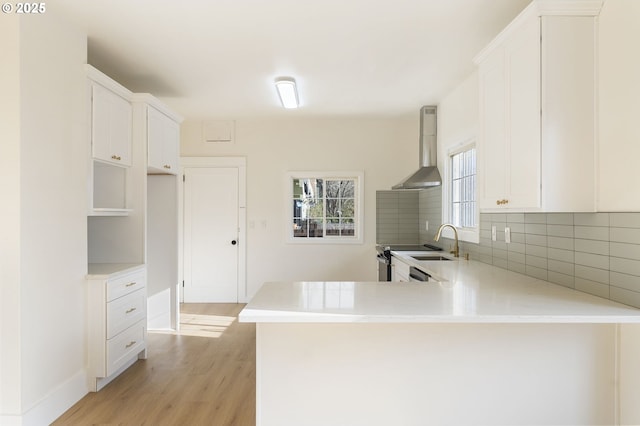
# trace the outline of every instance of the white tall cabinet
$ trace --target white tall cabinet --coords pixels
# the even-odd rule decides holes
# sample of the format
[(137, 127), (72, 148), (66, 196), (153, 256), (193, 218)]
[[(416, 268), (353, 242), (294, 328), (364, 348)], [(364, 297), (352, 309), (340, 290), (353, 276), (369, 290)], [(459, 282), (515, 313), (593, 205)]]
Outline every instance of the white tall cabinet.
[(88, 160), (89, 168), (88, 190), (90, 203), (87, 216), (88, 260), (87, 274), (88, 298), (88, 366), (87, 371), (89, 391), (98, 391), (140, 358), (146, 358), (147, 300), (145, 253), (146, 187), (146, 148), (134, 138), (132, 92), (91, 66), (87, 64), (87, 110), (89, 127), (86, 137), (91, 146), (91, 156)]
[(146, 193), (145, 250), (147, 271), (148, 313), (148, 325), (150, 329), (176, 329), (178, 324), (179, 302), (178, 261), (178, 205), (180, 124), (183, 119), (151, 94), (133, 94), (134, 118), (134, 141), (146, 150)]
[(568, 1), (548, 2), (535, 0), (474, 59), (479, 66), (480, 112), (480, 132), (478, 144), (478, 204), (481, 211), (595, 211), (596, 93), (596, 56), (597, 16), (602, 5), (600, 1)]

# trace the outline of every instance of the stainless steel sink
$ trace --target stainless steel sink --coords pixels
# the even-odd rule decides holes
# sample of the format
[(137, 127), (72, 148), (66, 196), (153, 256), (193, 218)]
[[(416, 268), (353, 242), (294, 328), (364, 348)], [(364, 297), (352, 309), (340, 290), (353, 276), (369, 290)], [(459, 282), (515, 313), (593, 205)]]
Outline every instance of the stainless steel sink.
[(441, 255), (413, 255), (415, 256), (410, 256), (414, 259), (420, 261), (449, 261), (452, 259), (443, 256)]

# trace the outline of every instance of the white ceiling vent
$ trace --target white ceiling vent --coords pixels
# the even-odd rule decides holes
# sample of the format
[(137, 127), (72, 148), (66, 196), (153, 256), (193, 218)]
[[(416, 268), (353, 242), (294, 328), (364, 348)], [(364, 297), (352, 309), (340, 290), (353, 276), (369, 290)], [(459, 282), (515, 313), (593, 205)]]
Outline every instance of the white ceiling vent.
[(203, 122), (203, 136), (204, 142), (213, 143), (234, 143), (235, 135), (235, 120), (214, 120), (212, 121)]

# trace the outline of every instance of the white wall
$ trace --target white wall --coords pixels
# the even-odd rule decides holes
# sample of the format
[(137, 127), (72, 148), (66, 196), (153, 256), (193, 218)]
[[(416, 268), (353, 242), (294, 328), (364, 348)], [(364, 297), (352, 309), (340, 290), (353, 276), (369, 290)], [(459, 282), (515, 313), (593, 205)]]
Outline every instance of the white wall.
[(20, 376), (20, 289), (20, 159), (20, 83), (19, 68), (20, 48), (19, 41), (20, 31), (19, 20), (4, 17), (0, 30), (0, 113), (0, 193), (3, 199), (3, 205), (0, 211), (0, 387), (0, 416), (9, 413), (20, 413), (21, 389)]
[[(449, 186), (450, 174), (448, 163), (449, 154), (452, 149), (476, 140), (478, 135), (479, 105), (479, 91), (478, 74), (474, 71), (443, 99), (438, 106), (438, 166), (443, 179), (442, 192), (443, 202), (442, 223), (450, 222), (448, 204), (450, 190)], [(461, 229), (458, 234), (461, 241), (478, 242), (478, 235)], [(447, 227), (443, 235), (448, 238), (453, 238), (453, 232)]]
[[(185, 122), (182, 126), (181, 156), (247, 156), (247, 274), (248, 294), (250, 298), (265, 281), (290, 280), (377, 280), (375, 254), (375, 190), (388, 189), (418, 168), (418, 144), (419, 114), (417, 109), (414, 116), (397, 118), (380, 117), (358, 118), (306, 118), (240, 119), (236, 121), (235, 144), (228, 145), (201, 142), (201, 122)], [(352, 245), (311, 245), (289, 244), (284, 241), (289, 211), (286, 198), (285, 172), (296, 170), (363, 170), (365, 175), (364, 218), (364, 244)]]
[[(86, 159), (88, 154), (84, 109), (84, 64), (86, 60), (86, 36), (59, 20), (53, 10), (37, 16), (3, 15), (2, 37), (11, 41), (9, 61), (11, 97), (2, 96), (1, 107), (13, 120), (1, 129), (3, 159), (8, 151), (10, 164), (3, 164), (3, 173), (10, 172), (11, 191), (3, 195), (3, 204), (10, 207), (10, 221), (2, 221), (3, 232), (8, 227), (11, 247), (2, 249), (2, 400), (0, 404), (0, 424), (48, 424), (86, 393), (85, 372), (85, 277), (87, 264), (86, 231)], [(5, 290), (9, 290), (9, 298), (5, 299)], [(19, 65), (19, 76), (14, 75)]]
[(638, 123), (640, 112), (640, 57), (637, 53), (640, 36), (640, 3), (636, 0), (606, 0), (600, 14), (599, 59), (600, 84), (599, 91), (599, 172), (598, 209), (602, 211), (640, 211), (640, 175), (637, 171), (640, 154), (640, 127)]

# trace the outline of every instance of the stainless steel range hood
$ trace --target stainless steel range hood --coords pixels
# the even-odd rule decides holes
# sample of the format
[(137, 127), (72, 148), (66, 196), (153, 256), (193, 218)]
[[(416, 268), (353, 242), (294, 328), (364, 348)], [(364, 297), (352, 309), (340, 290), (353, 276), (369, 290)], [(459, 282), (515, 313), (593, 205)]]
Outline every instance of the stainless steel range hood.
[(421, 189), (441, 185), (442, 181), (440, 174), (437, 168), (437, 134), (436, 130), (437, 106), (423, 106), (420, 110), (420, 168), (414, 173), (405, 179), (400, 183), (392, 187), (392, 189)]

